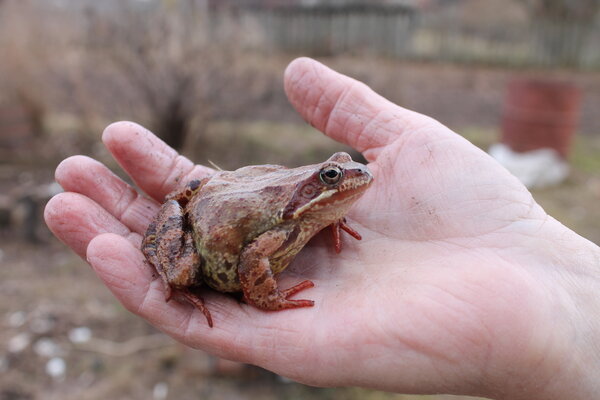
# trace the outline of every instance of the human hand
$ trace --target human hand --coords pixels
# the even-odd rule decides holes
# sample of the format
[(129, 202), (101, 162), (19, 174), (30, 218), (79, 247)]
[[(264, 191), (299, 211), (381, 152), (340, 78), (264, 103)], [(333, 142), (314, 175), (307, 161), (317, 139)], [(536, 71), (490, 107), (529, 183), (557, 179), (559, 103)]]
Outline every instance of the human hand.
[(194, 165), (139, 126), (131, 123), (116, 123), (106, 128), (102, 139), (122, 167), (152, 199), (140, 195), (98, 162), (82, 156), (71, 157), (58, 166), (55, 176), (66, 192), (50, 200), (45, 212), (47, 224), (55, 234), (88, 262), (124, 306), (181, 342), (225, 358), (255, 364), (304, 383), (324, 386), (353, 385), (401, 392), (470, 394), (510, 398), (589, 398), (599, 389), (600, 372), (600, 250), (547, 215), (519, 182), (482, 151), (431, 118), (395, 106), (360, 83), (307, 59), (295, 60), (285, 74), (286, 93), (305, 120), (334, 139), (354, 147), (365, 155), (376, 181), (349, 213), (350, 223), (363, 235), (363, 242), (347, 241), (340, 256), (334, 253), (330, 242), (320, 236), (307, 245), (280, 278), (282, 288), (306, 278), (314, 281), (315, 288), (303, 292), (303, 297), (316, 301), (312, 308), (265, 312), (208, 290), (204, 297), (216, 327), (209, 329), (203, 314), (188, 304), (165, 302), (163, 284), (145, 262), (140, 250), (141, 237), (165, 195), (189, 181), (210, 174), (210, 169)]

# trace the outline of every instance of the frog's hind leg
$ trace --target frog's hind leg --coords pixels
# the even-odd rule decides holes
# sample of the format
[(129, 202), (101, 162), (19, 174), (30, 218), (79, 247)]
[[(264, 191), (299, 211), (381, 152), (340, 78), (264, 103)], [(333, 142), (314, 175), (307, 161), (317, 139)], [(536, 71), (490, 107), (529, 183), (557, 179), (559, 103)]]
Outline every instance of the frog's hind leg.
[(200, 270), (201, 258), (195, 248), (192, 235), (186, 227), (185, 216), (181, 207), (177, 200), (168, 200), (161, 208), (155, 219), (150, 225), (143, 241), (142, 250), (149, 262), (154, 266), (164, 283), (166, 301), (170, 301), (174, 290), (184, 298), (197, 307), (205, 315), (210, 326), (212, 326), (212, 320), (209, 313), (200, 297), (190, 292), (188, 288), (202, 285), (202, 279)]
[(163, 281), (166, 301), (170, 300), (172, 296), (172, 290), (165, 271), (162, 264), (159, 260), (157, 253), (158, 240), (156, 235), (157, 229), (157, 224), (160, 218), (156, 217), (151, 223), (148, 228), (143, 239), (141, 250), (148, 261), (155, 269)]
[(176, 191), (170, 193), (166, 196), (166, 200), (174, 200), (178, 202), (181, 207), (185, 207), (185, 206), (189, 201), (204, 185), (210, 178), (207, 177), (201, 180), (195, 179), (189, 182), (182, 190)]
[(312, 282), (307, 280), (285, 290), (279, 289), (270, 266), (269, 257), (287, 240), (287, 232), (275, 230), (263, 233), (245, 248), (241, 254), (238, 269), (238, 275), (246, 301), (263, 310), (280, 310), (293, 308), (314, 306), (314, 302), (310, 300), (293, 300), (288, 298), (304, 289), (315, 286)]

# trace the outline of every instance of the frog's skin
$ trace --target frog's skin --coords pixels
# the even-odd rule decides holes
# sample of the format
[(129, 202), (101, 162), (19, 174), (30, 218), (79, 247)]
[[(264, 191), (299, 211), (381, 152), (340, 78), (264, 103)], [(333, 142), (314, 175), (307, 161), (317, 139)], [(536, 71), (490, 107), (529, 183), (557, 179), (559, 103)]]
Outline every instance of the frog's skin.
[(167, 301), (174, 291), (192, 303), (204, 313), (211, 327), (212, 319), (201, 297), (189, 290), (205, 283), (219, 292), (243, 292), (245, 301), (263, 310), (276, 310), (312, 306), (314, 301), (288, 299), (294, 294), (313, 285), (310, 280), (283, 291), (278, 288), (274, 275), (285, 269), (295, 256), (314, 235), (327, 226), (332, 227), (336, 252), (341, 251), (340, 228), (360, 240), (360, 235), (346, 224), (344, 216), (350, 207), (366, 190), (373, 178), (366, 166), (353, 161), (348, 154), (339, 152), (323, 163), (290, 169), (276, 165), (247, 166), (234, 171), (219, 171), (207, 179), (191, 181), (183, 191), (170, 194), (146, 232), (141, 249), (147, 259), (156, 269), (165, 284)]

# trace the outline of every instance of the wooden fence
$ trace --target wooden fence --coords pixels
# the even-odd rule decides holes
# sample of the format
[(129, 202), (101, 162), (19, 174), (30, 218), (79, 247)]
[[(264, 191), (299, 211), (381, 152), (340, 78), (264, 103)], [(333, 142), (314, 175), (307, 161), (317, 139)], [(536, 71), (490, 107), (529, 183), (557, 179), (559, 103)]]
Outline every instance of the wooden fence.
[(456, 21), (446, 21), (443, 25), (432, 23), (428, 17), (411, 7), (398, 5), (368, 4), (364, 5), (326, 6), (313, 6), (245, 7), (235, 11), (237, 22), (253, 25), (259, 29), (264, 39), (261, 44), (271, 51), (300, 52), (312, 55), (334, 55), (346, 53), (375, 54), (396, 58), (496, 64), (518, 66), (564, 66), (591, 69), (600, 69), (600, 26), (596, 24), (558, 24), (540, 20), (535, 20), (525, 24), (510, 23), (500, 29), (478, 30), (464, 27)]

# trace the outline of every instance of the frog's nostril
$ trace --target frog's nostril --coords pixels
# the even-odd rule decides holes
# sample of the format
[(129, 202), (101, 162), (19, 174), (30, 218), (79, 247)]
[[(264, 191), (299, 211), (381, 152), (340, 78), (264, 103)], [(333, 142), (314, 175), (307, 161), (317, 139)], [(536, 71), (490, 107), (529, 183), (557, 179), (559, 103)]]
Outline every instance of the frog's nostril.
[(360, 167), (359, 170), (362, 174), (367, 175), (371, 175), (370, 171), (365, 167)]

